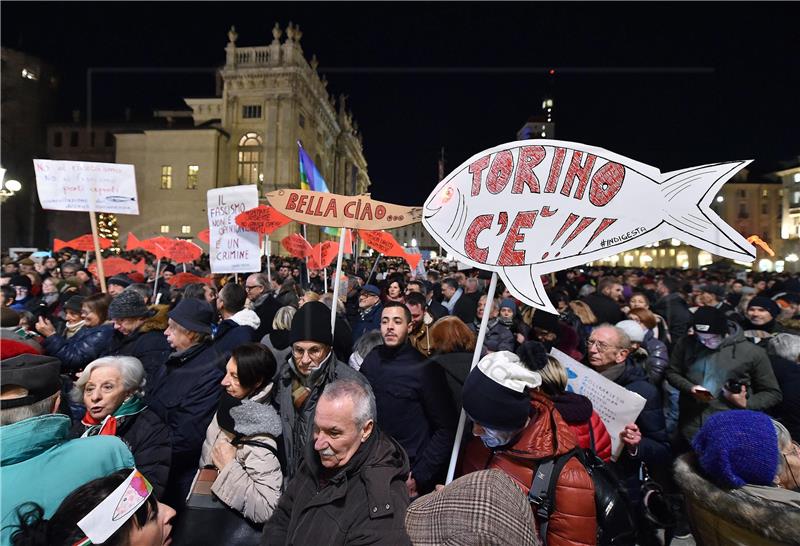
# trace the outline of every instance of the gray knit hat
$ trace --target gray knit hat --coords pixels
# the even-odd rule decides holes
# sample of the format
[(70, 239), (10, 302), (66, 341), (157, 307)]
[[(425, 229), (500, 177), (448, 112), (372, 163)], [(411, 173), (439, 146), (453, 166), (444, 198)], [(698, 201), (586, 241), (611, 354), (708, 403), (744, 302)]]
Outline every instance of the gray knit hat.
[(152, 316), (155, 312), (148, 309), (142, 296), (136, 292), (125, 290), (114, 298), (109, 305), (108, 316), (111, 319), (134, 318), (146, 318)]

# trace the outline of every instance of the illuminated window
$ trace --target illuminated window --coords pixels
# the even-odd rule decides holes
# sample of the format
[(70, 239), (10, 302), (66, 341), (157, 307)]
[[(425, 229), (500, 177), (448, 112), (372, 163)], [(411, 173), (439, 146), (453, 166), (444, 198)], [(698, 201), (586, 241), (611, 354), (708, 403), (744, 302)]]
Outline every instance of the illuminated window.
[(23, 68), (21, 72), (21, 75), (23, 78), (35, 81), (38, 80), (38, 75), (32, 70), (28, 68)]
[(169, 233), (169, 225), (161, 225), (160, 228), (160, 232), (163, 233)]
[(262, 109), (261, 105), (244, 105), (242, 108), (242, 119), (261, 119)]
[(263, 142), (261, 136), (253, 132), (244, 135), (239, 141), (238, 156), (238, 184), (259, 184), (263, 181), (262, 148)]
[(762, 192), (762, 198), (767, 198), (769, 194), (769, 191), (767, 189), (763, 189)]
[(161, 168), (161, 181), (160, 185), (161, 189), (172, 189), (172, 165), (163, 165)]
[(189, 225), (183, 225), (181, 229), (181, 232), (184, 234), (190, 234), (191, 232), (191, 226)]
[(796, 183), (800, 183), (800, 173), (795, 173), (793, 176), (793, 181)]
[(186, 189), (196, 189), (198, 181), (199, 175), (199, 166), (195, 165), (188, 165), (187, 170), (187, 178)]

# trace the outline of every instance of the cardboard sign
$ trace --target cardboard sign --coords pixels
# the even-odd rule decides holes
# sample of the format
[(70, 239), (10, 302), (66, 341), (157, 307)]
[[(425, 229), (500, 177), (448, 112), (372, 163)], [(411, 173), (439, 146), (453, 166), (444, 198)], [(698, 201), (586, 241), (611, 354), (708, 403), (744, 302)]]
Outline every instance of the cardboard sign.
[(647, 401), (641, 396), (624, 388), (584, 365), (554, 347), (549, 354), (555, 358), (566, 368), (568, 377), (568, 391), (583, 395), (590, 399), (594, 409), (601, 418), (611, 438), (612, 446), (612, 459), (616, 460), (620, 454), (623, 446), (619, 435), (626, 425), (635, 422)]
[(291, 219), (283, 215), (274, 208), (261, 204), (257, 207), (246, 211), (236, 216), (236, 224), (249, 231), (253, 231), (262, 235), (266, 234), (270, 234), (279, 228), (291, 222)]
[(662, 174), (658, 169), (597, 147), (554, 140), (530, 140), (509, 143), (484, 151), (470, 158), (441, 181), (427, 199), (424, 206), (423, 225), (449, 254), (474, 267), (496, 271), (511, 293), (524, 302), (537, 308), (556, 313), (542, 286), (540, 275), (576, 266), (664, 239), (675, 238), (715, 254), (741, 261), (752, 261), (756, 256), (754, 247), (710, 209), (711, 202), (723, 184), (751, 161), (735, 161), (701, 166)]
[(199, 246), (189, 241), (178, 239), (177, 240), (173, 240), (168, 251), (167, 257), (178, 264), (185, 263), (190, 263), (200, 259), (203, 252)]
[(43, 209), (70, 211), (79, 211), (139, 215), (134, 167), (132, 165), (76, 161), (62, 161), (33, 159), (39, 201)]
[[(56, 238), (53, 243), (53, 250), (57, 252), (64, 248), (70, 248), (77, 250), (88, 252), (94, 250), (93, 234), (86, 234), (68, 241), (63, 241)], [(111, 240), (101, 237), (98, 238), (101, 249), (109, 249), (113, 244)]]
[(372, 200), (369, 194), (350, 196), (304, 190), (282, 189), (265, 194), (270, 204), (291, 219), (305, 224), (332, 227), (345, 227), (357, 229), (376, 230), (393, 228), (420, 222), (422, 211), (421, 207), (408, 207)]
[(298, 234), (292, 234), (281, 240), (281, 245), (294, 257), (302, 259), (306, 257), (310, 254), (312, 247), (302, 235)]
[(393, 236), (387, 232), (359, 230), (359, 235), (367, 245), (383, 255), (404, 258), (408, 263), (414, 270), (421, 259), (420, 253), (412, 254), (406, 253), (404, 247), (400, 246)]
[(210, 254), (211, 272), (219, 273), (257, 272), (261, 270), (261, 254), (259, 246), (259, 235), (238, 226), (235, 221), (236, 216), (247, 210), (258, 207), (258, 191), (256, 185), (234, 186), (209, 190), (207, 194), (207, 205), (210, 234)]

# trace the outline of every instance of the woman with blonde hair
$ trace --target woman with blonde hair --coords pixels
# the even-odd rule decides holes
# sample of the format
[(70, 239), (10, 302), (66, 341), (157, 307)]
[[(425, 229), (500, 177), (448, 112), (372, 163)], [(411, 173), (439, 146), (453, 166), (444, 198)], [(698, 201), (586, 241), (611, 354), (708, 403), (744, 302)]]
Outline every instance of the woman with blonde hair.
[[(271, 332), (262, 338), (261, 343), (270, 350), (279, 364), (285, 363), (291, 351), (291, 346), (290, 337), (291, 323), (297, 309), (291, 306), (285, 306), (278, 309), (273, 320)], [(303, 303), (301, 298), (301, 307)], [(317, 301), (315, 300), (306, 300), (309, 301)]]

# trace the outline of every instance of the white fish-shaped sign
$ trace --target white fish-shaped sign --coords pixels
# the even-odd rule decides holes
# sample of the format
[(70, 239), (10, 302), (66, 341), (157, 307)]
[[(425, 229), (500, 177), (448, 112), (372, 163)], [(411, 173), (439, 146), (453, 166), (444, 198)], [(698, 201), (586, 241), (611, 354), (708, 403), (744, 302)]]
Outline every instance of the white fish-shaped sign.
[(577, 266), (664, 239), (675, 238), (712, 253), (740, 261), (752, 261), (755, 257), (755, 248), (710, 209), (710, 204), (724, 183), (752, 161), (746, 160), (710, 164), (662, 174), (658, 169), (601, 148), (570, 142), (544, 139), (510, 142), (476, 154), (444, 178), (426, 200), (423, 210), (423, 225), (439, 243), (459, 260), (477, 268), (496, 271), (512, 294), (536, 308), (556, 313), (543, 288), (540, 275)]

